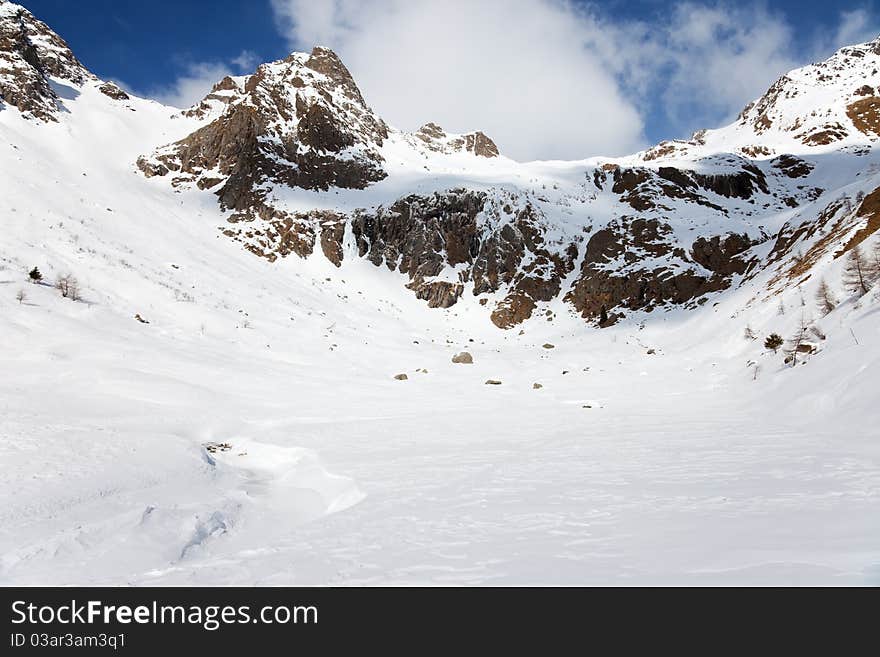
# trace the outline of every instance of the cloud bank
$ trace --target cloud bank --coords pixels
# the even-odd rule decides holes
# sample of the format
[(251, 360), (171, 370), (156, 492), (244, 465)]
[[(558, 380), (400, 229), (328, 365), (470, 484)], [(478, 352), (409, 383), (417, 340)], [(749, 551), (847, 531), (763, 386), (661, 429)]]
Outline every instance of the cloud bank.
[(349, 67), (367, 99), (382, 116), (397, 127), (412, 130), (431, 120), (456, 133), (482, 128), (506, 154), (519, 158), (541, 157), (574, 158), (585, 156), (583, 144), (590, 144), (592, 150), (615, 155), (640, 146), (644, 123), (632, 103), (625, 99), (614, 76), (585, 45), (587, 16), (568, 3), (531, 0), (448, 0), (442, 3), (430, 0), (345, 0), (323, 3), (306, 0), (273, 0), (272, 5), (293, 48), (307, 48), (314, 44), (326, 45), (337, 51)]

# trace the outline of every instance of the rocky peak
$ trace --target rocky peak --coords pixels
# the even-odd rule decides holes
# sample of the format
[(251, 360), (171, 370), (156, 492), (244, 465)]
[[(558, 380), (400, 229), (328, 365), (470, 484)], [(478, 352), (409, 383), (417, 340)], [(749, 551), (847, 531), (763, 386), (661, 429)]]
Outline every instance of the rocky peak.
[(469, 153), (482, 157), (490, 158), (499, 156), (499, 152), (495, 143), (481, 131), (477, 131), (463, 134), (447, 134), (437, 123), (428, 122), (412, 135), (419, 141), (415, 143), (431, 151), (449, 154), (460, 153)]
[(739, 116), (739, 125), (751, 128), (758, 135), (772, 135), (789, 137), (806, 146), (824, 146), (847, 140), (854, 141), (875, 141), (880, 134), (880, 37), (872, 41), (842, 48), (826, 60), (794, 70), (779, 78), (762, 97), (747, 106)]
[(339, 89), (352, 100), (365, 107), (367, 106), (351, 74), (336, 53), (328, 48), (315, 46), (306, 62), (305, 66), (321, 74), (330, 80), (335, 87)]
[(286, 214), (272, 208), (268, 198), (275, 184), (322, 191), (332, 187), (360, 189), (386, 176), (381, 148), (388, 135), (388, 128), (366, 103), (346, 67), (333, 52), (325, 48), (316, 48), (310, 53), (293, 53), (284, 59), (260, 65), (253, 75), (225, 78), (216, 84), (202, 102), (183, 114), (203, 120), (202, 126), (185, 138), (138, 160), (138, 165), (147, 176), (164, 176), (174, 172), (173, 184), (215, 190), (224, 208), (235, 211), (231, 221), (261, 217), (284, 222)]
[(56, 121), (60, 98), (56, 90), (60, 80), (78, 87), (94, 77), (76, 58), (65, 41), (44, 23), (38, 20), (24, 7), (4, 0), (0, 5), (0, 100), (17, 108), (27, 116), (31, 116), (43, 121)]

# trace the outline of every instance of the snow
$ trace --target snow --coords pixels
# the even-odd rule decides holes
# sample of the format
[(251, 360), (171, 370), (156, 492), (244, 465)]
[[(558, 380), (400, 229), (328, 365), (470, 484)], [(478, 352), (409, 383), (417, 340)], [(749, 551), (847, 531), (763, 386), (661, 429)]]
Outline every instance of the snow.
[[(404, 287), (405, 277), (354, 257), (352, 242), (339, 270), (319, 254), (269, 263), (219, 234), (226, 222), (211, 193), (172, 190), (164, 179), (145, 179), (133, 166), (138, 156), (181, 138), (203, 123), (146, 100), (111, 101), (89, 80), (64, 105), (69, 110), (58, 124), (37, 124), (12, 111), (0, 112), (0, 192), (5, 204), (0, 257), (0, 584), (19, 584), (470, 584), (880, 584), (880, 444), (876, 400), (880, 376), (880, 311), (875, 290), (858, 300), (839, 286), (842, 261), (827, 253), (802, 287), (768, 290), (772, 269), (694, 309), (635, 314), (614, 327), (595, 331), (558, 297), (519, 330), (499, 331), (469, 292), (452, 309), (429, 309)], [(553, 239), (570, 238), (596, 218), (623, 211), (588, 182), (598, 161), (530, 163), (413, 151), (403, 135), (393, 133), (382, 149), (391, 175), (363, 192), (274, 190), (290, 207), (347, 209), (385, 204), (403, 194), (463, 187), (490, 190), (497, 204), (508, 191), (539, 197)], [(787, 221), (814, 216), (831, 198), (880, 186), (875, 159), (838, 151), (806, 156), (818, 164), (807, 183), (831, 190), (814, 204), (747, 217), (745, 203), (719, 198), (734, 220), (754, 221), (773, 234)], [(819, 323), (828, 335), (817, 354), (793, 368), (742, 335), (747, 325), (762, 337), (773, 331), (788, 337), (812, 303), (820, 272), (843, 303)], [(82, 282), (83, 301), (63, 300), (50, 283), (69, 272)], [(676, 233), (716, 219), (711, 212), (688, 205)], [(474, 365), (452, 365), (451, 357), (464, 349), (474, 355)], [(47, 284), (29, 284), (26, 271), (39, 265)]]

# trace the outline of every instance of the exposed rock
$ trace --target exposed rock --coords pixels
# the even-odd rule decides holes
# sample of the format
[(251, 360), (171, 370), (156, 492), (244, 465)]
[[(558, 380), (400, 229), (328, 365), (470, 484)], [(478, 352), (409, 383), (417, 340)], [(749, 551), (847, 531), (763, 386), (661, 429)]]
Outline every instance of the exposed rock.
[(490, 379), (485, 382), (485, 385), (502, 385), (502, 381)]
[(880, 97), (872, 96), (855, 102), (847, 106), (847, 115), (859, 131), (870, 136), (877, 137), (880, 133)]
[(111, 82), (106, 82), (98, 87), (99, 91), (105, 95), (115, 100), (129, 100), (130, 96), (115, 84)]
[[(56, 91), (60, 83), (50, 81), (50, 77), (78, 86), (89, 80), (95, 79), (76, 58), (65, 41), (41, 21), (37, 20), (27, 9), (12, 3), (2, 3), (0, 7), (0, 101), (17, 108), (27, 117), (32, 117), (45, 122), (55, 122), (61, 107), (61, 99)], [(69, 93), (76, 94), (80, 93), (72, 87)]]
[(402, 374), (398, 374), (393, 378), (396, 380), (403, 381), (408, 380), (408, 376), (404, 373), (400, 373)]
[[(655, 219), (628, 219), (624, 218), (595, 233), (588, 243), (580, 275), (566, 298), (586, 318), (597, 318), (605, 311), (608, 317), (603, 326), (614, 323), (622, 314), (611, 310), (616, 308), (649, 310), (664, 304), (685, 304), (708, 292), (724, 289), (730, 285), (730, 275), (744, 272), (749, 264), (739, 257), (751, 244), (747, 237), (734, 235), (724, 237), (700, 238), (694, 243), (692, 258), (709, 271), (710, 275), (692, 266), (686, 268), (655, 265), (649, 268), (639, 265), (640, 259), (634, 255), (639, 251), (644, 257), (657, 259), (675, 257), (687, 263), (687, 256), (669, 239), (671, 228)], [(625, 262), (612, 268), (607, 265), (621, 259)]]
[(771, 161), (771, 165), (779, 170), (790, 178), (799, 178), (807, 176), (813, 171), (814, 165), (798, 157), (791, 155), (782, 155)]
[(502, 329), (510, 329), (521, 323), (530, 317), (536, 305), (535, 301), (529, 295), (522, 293), (511, 293), (502, 301), (497, 305), (490, 317), (491, 321), (498, 327)]
[(447, 134), (437, 123), (427, 123), (412, 135), (419, 143), (431, 151), (449, 154), (458, 153), (471, 153), (480, 157), (492, 158), (498, 156), (499, 152), (495, 143), (482, 132), (478, 131), (461, 135)]
[(235, 211), (249, 220), (259, 215), (271, 215), (284, 221), (290, 216), (271, 210), (265, 184), (271, 183), (324, 191), (332, 187), (360, 189), (386, 176), (379, 148), (388, 134), (386, 125), (366, 105), (348, 71), (332, 51), (316, 47), (309, 56), (296, 52), (284, 60), (263, 65), (240, 86), (231, 78), (222, 79), (198, 106), (185, 113), (191, 116), (217, 117), (184, 139), (159, 149), (152, 156), (139, 159), (137, 164), (147, 176), (178, 174), (173, 181), (175, 185), (198, 184), (203, 176), (223, 176), (224, 184), (217, 192), (222, 208)]
[(556, 346), (550, 343), (545, 343), (543, 346), (544, 349), (552, 349)]
[(543, 385), (539, 383), (536, 382), (535, 384), (534, 382), (532, 388), (536, 390), (538, 389), (542, 389), (543, 387)]
[(452, 363), (459, 364), (473, 364), (473, 360), (472, 355), (468, 352), (464, 351), (457, 354), (452, 357)]

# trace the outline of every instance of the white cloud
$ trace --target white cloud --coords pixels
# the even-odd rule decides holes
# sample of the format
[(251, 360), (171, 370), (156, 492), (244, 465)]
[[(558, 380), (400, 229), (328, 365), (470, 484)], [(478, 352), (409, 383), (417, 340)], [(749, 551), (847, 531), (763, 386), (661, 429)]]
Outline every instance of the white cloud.
[(183, 65), (183, 73), (169, 85), (153, 88), (143, 95), (170, 106), (182, 108), (188, 107), (200, 101), (220, 79), (228, 75), (239, 75), (253, 72), (259, 63), (258, 55), (246, 50), (227, 62), (218, 61), (210, 62), (188, 62)]
[(338, 52), (352, 72), (366, 98), (385, 119), (400, 128), (412, 130), (431, 120), (452, 132), (482, 129), (497, 142), (504, 153), (519, 159), (548, 158), (579, 158), (594, 154), (622, 154), (643, 145), (643, 121), (633, 104), (623, 95), (612, 73), (586, 42), (597, 26), (593, 20), (566, 2), (543, 0), (448, 0), (442, 3), (429, 0), (339, 0), (330, 3), (307, 0), (273, 0), (272, 5), (294, 48), (305, 49), (316, 43), (329, 46)]
[(797, 33), (783, 15), (769, 10), (764, 2), (679, 2), (652, 23), (618, 20), (600, 6), (578, 7), (569, 0), (328, 0), (271, 0), (278, 23), (292, 48), (302, 50), (319, 43), (336, 49), (352, 72), (366, 98), (385, 119), (398, 127), (411, 130), (430, 120), (456, 132), (481, 129), (495, 139), (504, 153), (518, 159), (577, 158), (600, 154), (624, 154), (645, 145), (644, 124), (663, 131), (659, 138), (685, 136), (700, 127), (715, 127), (733, 119), (746, 103), (761, 95), (778, 76), (814, 58), (824, 58), (840, 46), (873, 38), (874, 14), (865, 8), (841, 12), (838, 22), (814, 34)]
[(839, 16), (839, 21), (836, 29), (827, 31), (819, 35), (814, 46), (813, 56), (817, 59), (823, 59), (839, 48), (848, 45), (867, 42), (877, 37), (880, 29), (880, 22), (872, 12), (863, 7), (841, 12)]
[(659, 36), (659, 57), (654, 61), (666, 65), (669, 70), (662, 96), (664, 108), (674, 128), (681, 128), (683, 123), (701, 127), (733, 120), (747, 102), (761, 95), (778, 76), (801, 64), (793, 53), (792, 30), (783, 18), (754, 5), (719, 5), (711, 7), (683, 3), (676, 6)]

